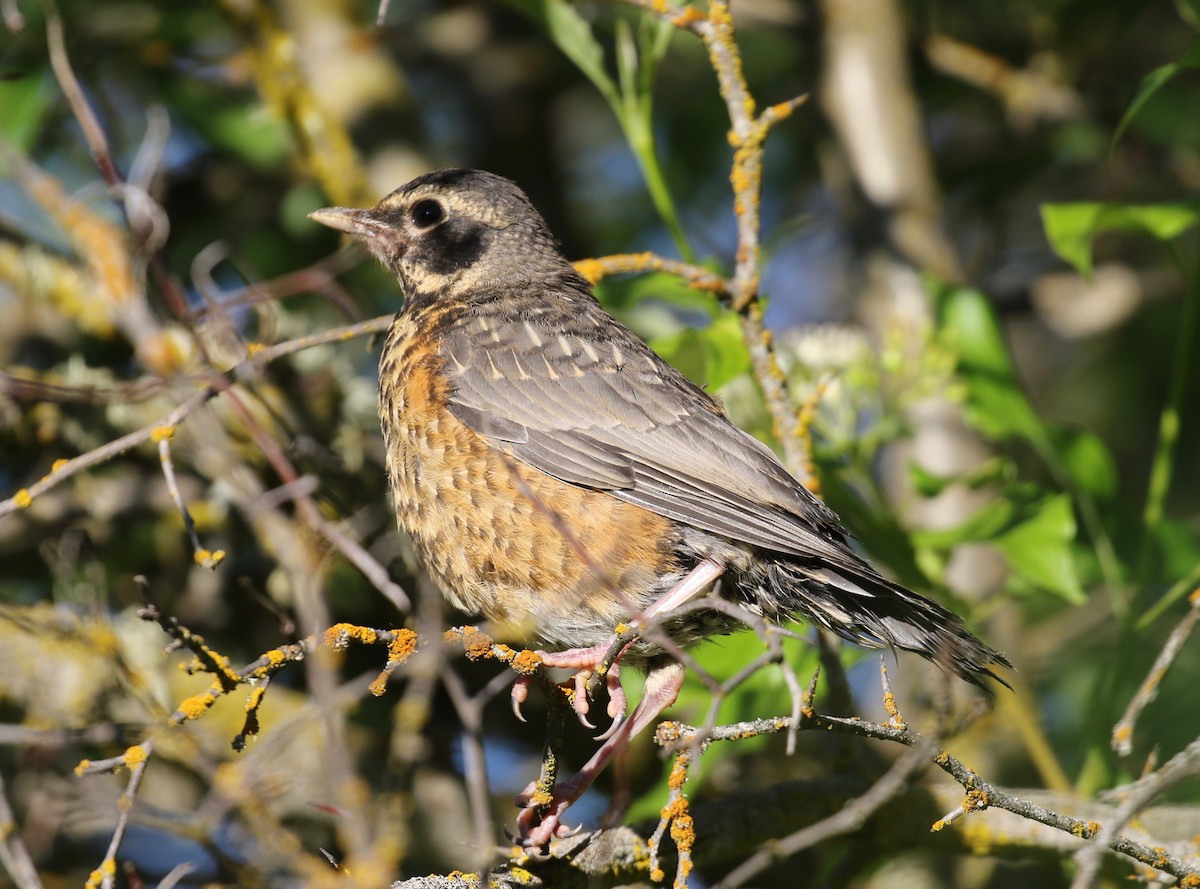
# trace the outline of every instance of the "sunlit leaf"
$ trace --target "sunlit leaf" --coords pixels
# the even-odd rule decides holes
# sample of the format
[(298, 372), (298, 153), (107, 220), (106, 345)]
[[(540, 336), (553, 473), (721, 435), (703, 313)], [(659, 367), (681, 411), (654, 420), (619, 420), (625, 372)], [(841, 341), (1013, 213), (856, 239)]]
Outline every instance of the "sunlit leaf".
[(938, 304), (942, 336), (957, 356), (961, 376), (967, 387), (965, 414), (970, 423), (990, 438), (1001, 439), (1015, 436), (1033, 440), (1043, 437), (1042, 424), (1016, 378), (1005, 340), (994, 312), (984, 295), (968, 288), (958, 288), (942, 294)]
[(1192, 200), (1139, 205), (1131, 204), (1091, 202), (1042, 204), (1041, 213), (1047, 238), (1054, 252), (1084, 275), (1090, 275), (1092, 268), (1092, 244), (1095, 237), (1103, 232), (1115, 230), (1141, 232), (1161, 241), (1171, 240), (1194, 226), (1200, 218), (1200, 198)]
[(1042, 502), (1030, 517), (994, 539), (994, 543), (1005, 555), (1013, 572), (1034, 587), (1054, 594), (1073, 604), (1081, 604), (1087, 599), (1080, 584), (1071, 550), (1076, 534), (1076, 523), (1069, 497), (1063, 494), (1051, 497)]

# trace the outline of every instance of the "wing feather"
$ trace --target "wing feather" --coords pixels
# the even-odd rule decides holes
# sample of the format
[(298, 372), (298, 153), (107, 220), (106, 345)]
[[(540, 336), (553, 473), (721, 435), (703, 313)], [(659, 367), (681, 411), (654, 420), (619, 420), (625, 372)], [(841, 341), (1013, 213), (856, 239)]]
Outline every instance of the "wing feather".
[(804, 557), (821, 556), (837, 564), (856, 559), (846, 548), (836, 516), (789, 475), (769, 449), (729, 423), (712, 399), (655, 356), (633, 333), (610, 322), (590, 297), (573, 301), (570, 313), (550, 312), (532, 317), (479, 319), (466, 314), (447, 331), (442, 345), (453, 389), (449, 408), (459, 420), (524, 463), (571, 484), (602, 490), (654, 512), (749, 545)]

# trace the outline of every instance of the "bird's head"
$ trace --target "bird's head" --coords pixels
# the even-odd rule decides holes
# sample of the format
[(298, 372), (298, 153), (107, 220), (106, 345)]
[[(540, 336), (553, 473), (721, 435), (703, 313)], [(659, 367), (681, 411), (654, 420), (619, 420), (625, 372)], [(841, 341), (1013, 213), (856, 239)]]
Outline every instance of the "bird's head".
[(422, 175), (383, 198), (375, 207), (364, 209), (333, 207), (310, 213), (312, 220), (357, 237), (397, 276), (409, 299), (422, 295), (455, 298), (473, 291), (524, 287), (571, 270), (544, 221), (517, 185), (502, 177), (478, 170), (446, 169)]

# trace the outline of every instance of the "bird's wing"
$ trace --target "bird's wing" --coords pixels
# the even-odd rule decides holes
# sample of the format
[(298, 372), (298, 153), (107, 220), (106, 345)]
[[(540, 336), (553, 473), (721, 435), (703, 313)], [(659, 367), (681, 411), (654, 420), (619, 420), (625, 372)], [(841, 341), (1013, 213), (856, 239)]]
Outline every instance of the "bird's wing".
[(534, 468), (571, 484), (604, 491), (654, 512), (737, 541), (780, 552), (862, 565), (846, 545), (836, 516), (789, 475), (769, 449), (728, 422), (716, 402), (650, 351), (640, 339), (605, 315), (589, 296), (571, 303), (568, 311), (526, 313), (524, 317), (497, 317), (497, 313), (463, 314), (443, 335), (441, 350), (453, 389), (449, 408), (460, 421)]

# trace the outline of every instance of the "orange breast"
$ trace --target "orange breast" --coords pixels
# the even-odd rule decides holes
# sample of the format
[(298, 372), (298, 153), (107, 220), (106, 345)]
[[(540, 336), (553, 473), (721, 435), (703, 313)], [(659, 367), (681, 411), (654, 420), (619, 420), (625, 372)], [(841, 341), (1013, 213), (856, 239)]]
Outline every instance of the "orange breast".
[(423, 341), (412, 318), (400, 317), (390, 333), (381, 364), (381, 418), (385, 440), (388, 478), (394, 495), (399, 523), (412, 537), (419, 555), (450, 601), (460, 609), (514, 627), (525, 637), (537, 636), (549, 643), (577, 647), (603, 643), (615, 625), (654, 600), (680, 569), (673, 551), (676, 537), (671, 521), (606, 493), (572, 486), (516, 461), (463, 424), (446, 409), (449, 391), (435, 347)]

